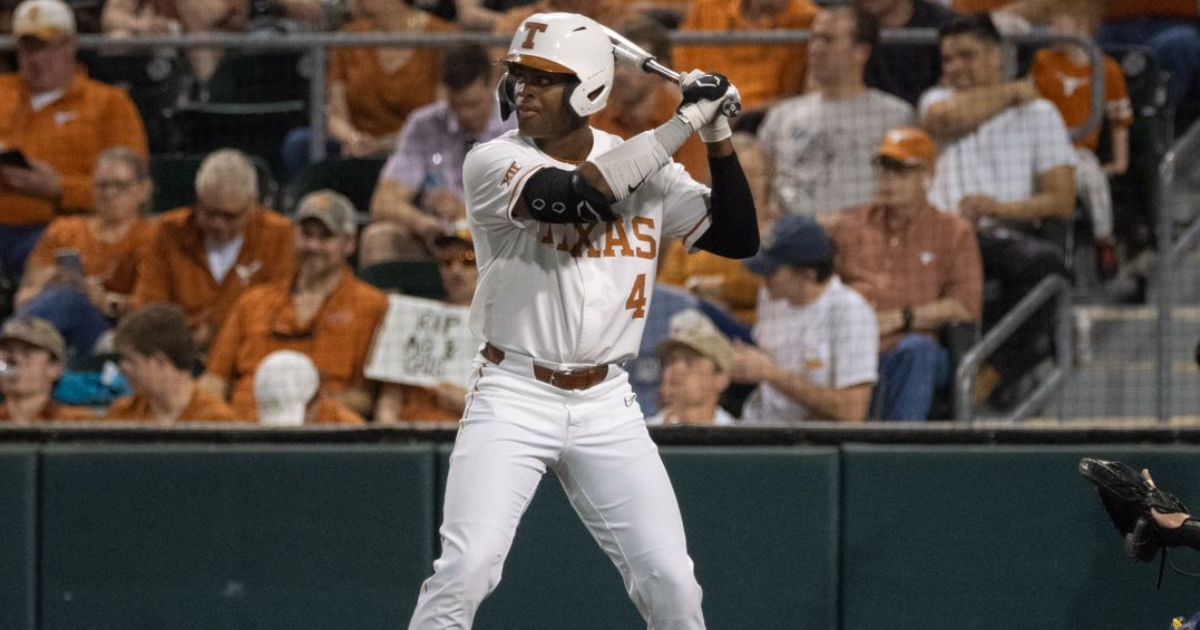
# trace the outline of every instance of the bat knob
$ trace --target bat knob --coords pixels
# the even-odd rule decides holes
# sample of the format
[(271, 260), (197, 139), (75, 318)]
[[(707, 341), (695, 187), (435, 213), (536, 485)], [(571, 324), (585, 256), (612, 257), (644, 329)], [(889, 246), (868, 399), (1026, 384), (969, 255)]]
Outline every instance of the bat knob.
[(739, 115), (741, 111), (741, 104), (740, 99), (735, 98), (731, 98), (724, 101), (721, 106), (722, 114), (728, 117), (735, 117)]

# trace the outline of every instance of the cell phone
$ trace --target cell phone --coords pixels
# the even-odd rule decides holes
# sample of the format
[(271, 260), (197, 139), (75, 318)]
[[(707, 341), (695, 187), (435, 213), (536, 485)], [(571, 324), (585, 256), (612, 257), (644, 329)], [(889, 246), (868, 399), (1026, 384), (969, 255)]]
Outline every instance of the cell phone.
[(82, 262), (78, 251), (71, 248), (61, 248), (56, 250), (55, 254), (57, 267), (60, 273), (68, 274), (74, 276), (83, 276), (83, 270)]
[(19, 149), (12, 148), (0, 150), (0, 166), (6, 166), (30, 169), (32, 167), (22, 152)]

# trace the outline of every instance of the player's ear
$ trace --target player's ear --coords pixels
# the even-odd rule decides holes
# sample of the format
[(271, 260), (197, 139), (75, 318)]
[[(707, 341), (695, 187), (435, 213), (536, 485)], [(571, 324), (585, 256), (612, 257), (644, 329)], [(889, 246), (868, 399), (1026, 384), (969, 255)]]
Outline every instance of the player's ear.
[(505, 71), (501, 76), (497, 88), (497, 97), (501, 119), (506, 121), (515, 108), (515, 92), (516, 78), (509, 72)]

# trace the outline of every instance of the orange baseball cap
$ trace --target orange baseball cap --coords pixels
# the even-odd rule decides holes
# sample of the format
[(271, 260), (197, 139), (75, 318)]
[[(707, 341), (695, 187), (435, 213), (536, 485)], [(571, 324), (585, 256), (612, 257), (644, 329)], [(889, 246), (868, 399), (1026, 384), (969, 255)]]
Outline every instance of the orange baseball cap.
[(935, 165), (937, 157), (937, 150), (933, 139), (923, 130), (913, 127), (902, 127), (888, 131), (876, 154), (880, 158), (890, 158), (908, 166), (919, 166), (930, 168)]

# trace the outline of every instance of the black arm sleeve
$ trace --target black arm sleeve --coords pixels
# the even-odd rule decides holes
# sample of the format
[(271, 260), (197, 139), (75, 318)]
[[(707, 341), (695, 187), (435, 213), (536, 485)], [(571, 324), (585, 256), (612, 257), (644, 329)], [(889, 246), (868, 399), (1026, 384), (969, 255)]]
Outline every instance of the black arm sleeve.
[(722, 157), (709, 157), (708, 161), (712, 180), (710, 216), (711, 225), (695, 244), (697, 248), (728, 258), (741, 259), (752, 257), (758, 252), (760, 241), (755, 204), (746, 178), (736, 154)]
[(526, 209), (535, 220), (546, 223), (595, 223), (613, 221), (618, 218), (608, 201), (600, 191), (588, 184), (578, 172), (552, 168), (543, 168), (531, 175), (522, 190), (522, 196)]

